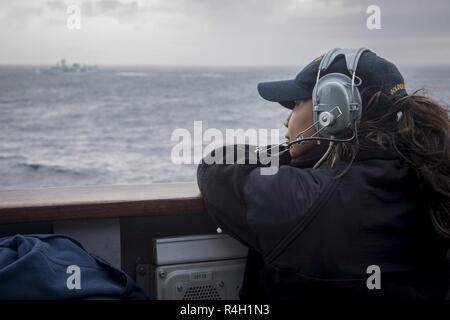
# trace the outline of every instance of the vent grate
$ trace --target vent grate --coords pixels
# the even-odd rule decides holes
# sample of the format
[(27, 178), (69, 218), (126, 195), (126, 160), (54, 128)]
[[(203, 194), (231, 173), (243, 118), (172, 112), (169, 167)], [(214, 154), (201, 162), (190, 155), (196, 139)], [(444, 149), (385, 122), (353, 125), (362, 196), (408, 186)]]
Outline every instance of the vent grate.
[(193, 286), (187, 289), (183, 297), (183, 300), (221, 300), (221, 297), (219, 293), (216, 288), (212, 285), (204, 285), (200, 286)]

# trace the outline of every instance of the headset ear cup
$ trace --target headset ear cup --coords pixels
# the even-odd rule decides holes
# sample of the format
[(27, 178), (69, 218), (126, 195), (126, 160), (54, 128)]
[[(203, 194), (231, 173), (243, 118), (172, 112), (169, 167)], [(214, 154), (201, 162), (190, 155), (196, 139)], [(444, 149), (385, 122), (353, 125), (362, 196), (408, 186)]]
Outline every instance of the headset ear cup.
[(313, 90), (313, 113), (314, 125), (320, 136), (325, 137), (341, 137), (347, 132), (347, 128), (352, 128), (355, 121), (359, 121), (361, 114), (361, 97), (357, 87), (353, 87), (352, 93), (352, 80), (346, 75), (338, 73), (332, 73), (326, 75), (318, 80)]

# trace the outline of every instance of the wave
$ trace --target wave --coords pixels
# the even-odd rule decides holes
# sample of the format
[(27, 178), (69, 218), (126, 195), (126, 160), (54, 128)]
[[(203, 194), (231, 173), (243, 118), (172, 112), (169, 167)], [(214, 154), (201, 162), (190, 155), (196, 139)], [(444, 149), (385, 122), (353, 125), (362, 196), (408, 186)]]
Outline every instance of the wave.
[(84, 174), (81, 171), (74, 169), (60, 166), (56, 165), (51, 165), (39, 163), (19, 162), (21, 163), (16, 164), (20, 167), (21, 167), (25, 168), (31, 171), (37, 172), (37, 171), (49, 173), (66, 174), (76, 175), (80, 175)]
[(15, 99), (0, 99), (0, 104), (13, 104), (19, 102), (26, 102), (30, 100), (26, 98), (17, 98)]
[(149, 75), (148, 73), (140, 72), (117, 72), (116, 75), (124, 77), (148, 77)]
[(222, 79), (223, 78), (227, 78), (227, 76), (223, 74), (219, 73), (201, 73), (200, 75), (201, 77), (212, 78), (218, 78)]
[(13, 161), (14, 163), (18, 163), (18, 162), (26, 160), (26, 158), (24, 156), (11, 154), (0, 154), (0, 161)]

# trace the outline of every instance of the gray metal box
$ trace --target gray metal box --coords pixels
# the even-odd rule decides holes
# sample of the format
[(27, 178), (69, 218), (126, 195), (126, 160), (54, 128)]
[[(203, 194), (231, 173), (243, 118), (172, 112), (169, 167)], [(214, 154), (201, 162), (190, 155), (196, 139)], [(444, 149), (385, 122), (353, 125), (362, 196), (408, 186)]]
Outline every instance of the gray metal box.
[(221, 300), (225, 299), (230, 300), (239, 299), (239, 291), (242, 281), (248, 249), (237, 241), (226, 234), (214, 234), (210, 235), (191, 236), (170, 238), (155, 239), (153, 245), (154, 255), (153, 262), (155, 266), (154, 273), (154, 286), (155, 298), (161, 300)]
[(176, 237), (155, 239), (153, 245), (154, 255), (154, 265), (165, 265), (198, 262), (245, 258), (247, 254), (248, 249), (233, 238), (225, 234), (213, 234), (211, 235), (203, 235)]
[(241, 287), (245, 263), (246, 259), (232, 259), (219, 261), (178, 265), (164, 266), (157, 267), (155, 271), (156, 283), (156, 298), (159, 300), (235, 300), (239, 299), (239, 291)]

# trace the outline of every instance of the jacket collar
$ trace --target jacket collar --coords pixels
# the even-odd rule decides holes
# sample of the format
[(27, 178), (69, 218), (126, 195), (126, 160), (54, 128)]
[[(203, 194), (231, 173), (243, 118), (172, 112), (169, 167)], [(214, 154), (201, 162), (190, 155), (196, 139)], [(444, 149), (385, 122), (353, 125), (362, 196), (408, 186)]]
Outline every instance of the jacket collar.
[(309, 150), (300, 156), (291, 159), (290, 164), (292, 166), (302, 168), (312, 168), (320, 159), (326, 151), (328, 148), (328, 142), (325, 142)]

